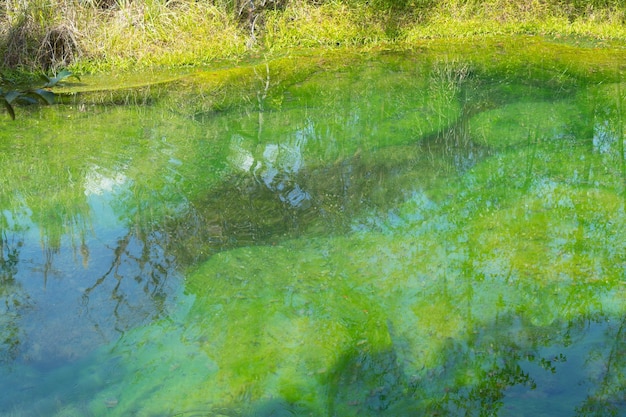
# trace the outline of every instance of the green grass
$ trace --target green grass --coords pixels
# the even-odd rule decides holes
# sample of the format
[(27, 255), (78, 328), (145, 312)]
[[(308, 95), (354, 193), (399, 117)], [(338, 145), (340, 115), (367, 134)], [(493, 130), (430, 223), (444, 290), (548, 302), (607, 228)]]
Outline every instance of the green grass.
[(481, 35), (523, 34), (542, 35), (573, 35), (591, 37), (599, 39), (626, 39), (626, 28), (624, 24), (626, 13), (624, 6), (608, 5), (602, 8), (590, 7), (577, 12), (571, 5), (535, 0), (526, 2), (505, 0), (472, 1), (452, 0), (433, 8), (429, 14), (427, 23), (423, 25), (414, 25), (406, 30), (406, 40), (410, 42), (416, 39), (432, 37), (461, 37)]
[(290, 0), (267, 2), (268, 6), (248, 14), (240, 1), (144, 0), (90, 0), (37, 0), (33, 1), (7, 0), (0, 11), (0, 56), (5, 57), (0, 67), (33, 71), (43, 69), (54, 70), (68, 65), (78, 73), (102, 73), (118, 70), (124, 71), (145, 68), (206, 65), (221, 60), (230, 60), (284, 52), (296, 48), (376, 48), (392, 46), (411, 46), (431, 38), (462, 38), (493, 35), (534, 35), (622, 42), (626, 39), (626, 5), (616, 0), (399, 0), (324, 0), (318, 1)]

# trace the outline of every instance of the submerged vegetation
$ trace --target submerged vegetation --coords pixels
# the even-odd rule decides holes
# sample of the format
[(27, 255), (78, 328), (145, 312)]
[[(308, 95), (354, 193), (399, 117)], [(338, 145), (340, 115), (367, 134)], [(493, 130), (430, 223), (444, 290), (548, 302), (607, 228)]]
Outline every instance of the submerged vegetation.
[[(557, 416), (594, 415), (592, 410), (623, 410), (626, 387), (623, 330), (626, 234), (622, 51), (611, 47), (596, 51), (521, 37), (506, 45), (491, 39), (468, 51), (467, 42), (433, 42), (419, 51), (294, 55), (218, 71), (195, 71), (168, 82), (166, 94), (147, 89), (134, 98), (144, 106), (111, 106), (86, 93), (55, 108), (46, 107), (4, 129), (2, 169), (3, 287), (5, 337), (0, 353), (16, 370), (0, 380), (0, 405), (18, 415), (222, 415), (245, 416), (294, 415), (364, 416), (393, 415), (539, 415), (549, 409)], [(22, 325), (24, 316), (39, 324), (37, 311), (56, 308), (38, 299), (28, 281), (36, 281), (36, 271), (62, 277), (73, 290), (60, 305), (62, 320), (46, 322), (46, 331)], [(185, 281), (174, 291), (163, 288), (181, 271)], [(80, 314), (67, 314), (76, 294), (80, 293)], [(41, 244), (47, 258), (36, 258)]]
[(626, 39), (626, 5), (620, 0), (412, 0), (326, 0), (318, 1), (296, 0), (201, 0), (86, 0), (5, 0), (0, 11), (0, 54), (3, 58), (2, 66), (11, 68), (52, 70), (69, 66), (79, 72), (97, 72), (140, 67), (195, 65), (221, 60), (254, 56), (259, 53), (278, 53), (294, 47), (350, 47), (369, 48), (393, 45), (410, 46), (421, 40), (439, 37), (467, 37), (490, 34), (532, 34), (564, 37), (575, 35), (598, 41)]

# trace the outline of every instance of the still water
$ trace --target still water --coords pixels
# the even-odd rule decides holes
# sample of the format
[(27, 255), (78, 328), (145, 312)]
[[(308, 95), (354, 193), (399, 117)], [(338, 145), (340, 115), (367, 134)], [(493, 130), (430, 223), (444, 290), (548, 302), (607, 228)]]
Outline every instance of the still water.
[(4, 121), (0, 139), (0, 416), (549, 416), (626, 416), (626, 166), (625, 141), (626, 50), (571, 47), (527, 38), (523, 47), (508, 48), (496, 41), (476, 50), (433, 45), (415, 51), (290, 57), (222, 71), (197, 71), (163, 85), (100, 94), (79, 93), (50, 108), (20, 109), (17, 122)]

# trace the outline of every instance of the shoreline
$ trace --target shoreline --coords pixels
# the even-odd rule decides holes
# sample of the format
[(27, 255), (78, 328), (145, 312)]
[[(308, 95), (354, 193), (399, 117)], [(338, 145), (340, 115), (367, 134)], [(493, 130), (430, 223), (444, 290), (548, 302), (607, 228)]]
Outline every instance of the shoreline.
[(182, 0), (167, 2), (140, 0), (120, 2), (105, 10), (82, 2), (61, 7), (60, 0), (39, 0), (9, 13), (10, 1), (0, 19), (5, 28), (0, 33), (0, 51), (4, 57), (0, 69), (4, 73), (53, 72), (63, 67), (79, 74), (100, 74), (162, 68), (203, 67), (221, 62), (231, 64), (256, 58), (281, 56), (292, 50), (349, 49), (364, 51), (379, 49), (412, 49), (431, 41), (457, 41), (502, 37), (536, 36), (568, 44), (582, 43), (591, 47), (626, 47), (626, 5), (620, 6), (593, 7), (593, 0), (583, 9), (576, 0), (568, 2), (531, 2), (513, 0), (421, 1), (381, 0), (370, 3), (359, 0), (310, 3), (297, 1), (269, 2), (275, 6), (247, 12), (255, 21), (242, 20), (242, 12), (236, 13), (230, 3), (212, 4)]

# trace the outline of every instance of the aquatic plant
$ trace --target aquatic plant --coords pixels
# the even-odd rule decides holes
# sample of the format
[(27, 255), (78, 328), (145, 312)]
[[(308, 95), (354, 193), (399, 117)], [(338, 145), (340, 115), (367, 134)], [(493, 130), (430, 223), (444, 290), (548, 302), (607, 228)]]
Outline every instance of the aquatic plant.
[(50, 105), (54, 103), (55, 98), (55, 94), (48, 89), (56, 86), (69, 77), (74, 77), (78, 78), (78, 76), (65, 69), (50, 77), (42, 73), (41, 77), (45, 84), (40, 88), (14, 89), (0, 88), (0, 98), (10, 117), (14, 120), (16, 119), (14, 105), (31, 105), (41, 103)]
[(66, 69), (64, 69), (51, 76), (45, 74), (41, 74), (41, 79), (46, 82), (42, 88), (51, 88), (56, 86), (68, 78), (73, 77), (80, 80), (79, 76)]
[(21, 91), (0, 89), (0, 98), (1, 98), (5, 108), (12, 119), (15, 119), (15, 114), (14, 105), (16, 104), (27, 105), (42, 102), (46, 104), (54, 104), (54, 94), (48, 90), (40, 89), (30, 89)]

